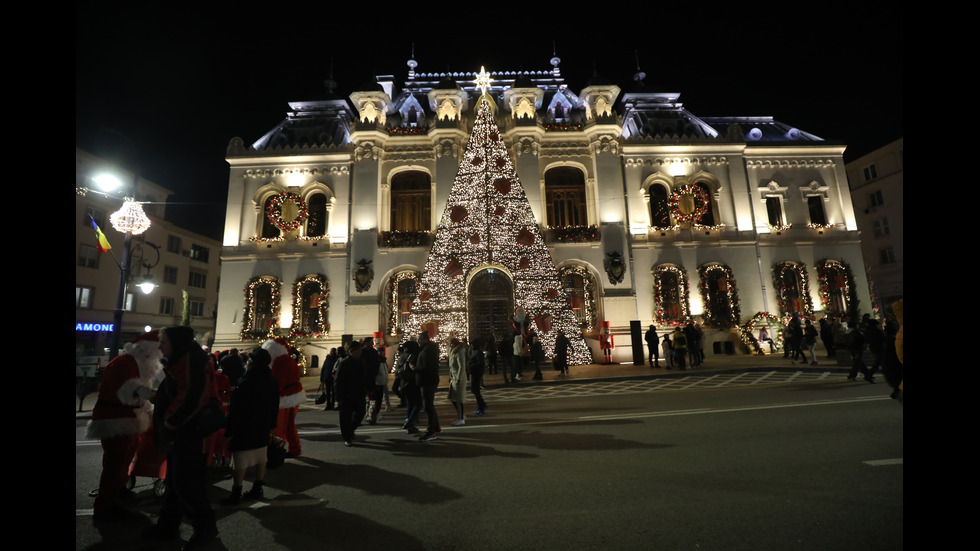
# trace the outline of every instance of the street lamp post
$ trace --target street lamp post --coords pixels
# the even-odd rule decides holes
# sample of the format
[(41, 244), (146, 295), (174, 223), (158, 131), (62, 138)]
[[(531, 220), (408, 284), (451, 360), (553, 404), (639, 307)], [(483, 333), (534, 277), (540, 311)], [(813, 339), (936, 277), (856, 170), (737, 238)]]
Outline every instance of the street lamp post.
[[(150, 225), (150, 221), (146, 216), (138, 202), (132, 197), (127, 196), (121, 209), (110, 216), (110, 222), (116, 230), (124, 233), (123, 253), (120, 268), (120, 278), (109, 350), (109, 359), (113, 359), (118, 354), (121, 329), (127, 288), (130, 277), (130, 269), (132, 250), (132, 236), (146, 231)], [(133, 174), (132, 195), (136, 194), (139, 177), (137, 172)]]

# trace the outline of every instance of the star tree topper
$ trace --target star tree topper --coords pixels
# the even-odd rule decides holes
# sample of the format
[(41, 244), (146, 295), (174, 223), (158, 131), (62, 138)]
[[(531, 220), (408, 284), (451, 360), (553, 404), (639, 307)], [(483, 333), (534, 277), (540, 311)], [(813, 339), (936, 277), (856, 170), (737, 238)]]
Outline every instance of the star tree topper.
[(477, 74), (476, 83), (477, 87), (481, 89), (481, 95), (485, 96), (492, 80), (489, 73), (486, 73), (485, 68), (481, 65), (481, 71)]

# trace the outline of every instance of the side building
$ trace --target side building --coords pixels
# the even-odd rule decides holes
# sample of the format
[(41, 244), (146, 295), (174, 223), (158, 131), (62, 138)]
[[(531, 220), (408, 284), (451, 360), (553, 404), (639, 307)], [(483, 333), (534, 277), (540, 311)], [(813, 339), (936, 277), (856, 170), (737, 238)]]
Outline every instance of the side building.
[[(132, 237), (129, 276), (124, 292), (122, 326), (119, 330), (119, 347), (146, 330), (181, 324), (186, 310), (190, 325), (203, 345), (213, 340), (215, 314), (217, 310), (221, 242), (177, 226), (166, 220), (166, 202), (172, 191), (140, 177), (133, 197), (141, 204), (151, 224), (146, 231)], [(113, 227), (109, 217), (123, 205), (122, 197), (98, 192), (93, 180), (104, 173), (114, 173), (119, 180), (132, 183), (134, 175), (76, 147), (76, 360), (83, 356), (107, 356), (110, 343), (121, 280), (124, 240), (124, 234)], [(100, 254), (93, 219), (105, 236), (112, 249)], [(136, 286), (141, 283), (153, 283), (148, 294)]]
[[(491, 71), (489, 84), (472, 73), (419, 73), (414, 58), (402, 85), (386, 75), (342, 98), (329, 89), (322, 100), (290, 103), (285, 120), (251, 143), (233, 137), (226, 152), (230, 171), (216, 342), (222, 348), (258, 342), (271, 334), (287, 336), (313, 363), (346, 338), (379, 337), (389, 347), (407, 337), (403, 330), (420, 299), (418, 288), (437, 227), (453, 221), (445, 209), (456, 177), (473, 166), (462, 162), (482, 84), (496, 105), (496, 123), (527, 200), (560, 275), (561, 292), (550, 300), (568, 301), (585, 341), (599, 359), (599, 333), (608, 329), (615, 343), (613, 361), (631, 362), (649, 324), (662, 333), (693, 322), (704, 327), (706, 354), (757, 351), (755, 337), (764, 325), (774, 335), (790, 317), (857, 317), (870, 298), (843, 160), (845, 146), (767, 117), (696, 117), (679, 100), (680, 94), (647, 86), (640, 77), (627, 90), (595, 76), (578, 94), (567, 87), (556, 58), (542, 71)], [(506, 319), (518, 309), (513, 274), (489, 257), (464, 274), (466, 296), (457, 297), (469, 320), (461, 335), (489, 330), (499, 337), (509, 331)], [(433, 322), (436, 340), (448, 339)]]
[(903, 199), (904, 137), (850, 162), (846, 167), (859, 228), (862, 232), (862, 251), (873, 294), (876, 317), (883, 317), (891, 313), (889, 305), (904, 296), (903, 276), (904, 272), (904, 216)]

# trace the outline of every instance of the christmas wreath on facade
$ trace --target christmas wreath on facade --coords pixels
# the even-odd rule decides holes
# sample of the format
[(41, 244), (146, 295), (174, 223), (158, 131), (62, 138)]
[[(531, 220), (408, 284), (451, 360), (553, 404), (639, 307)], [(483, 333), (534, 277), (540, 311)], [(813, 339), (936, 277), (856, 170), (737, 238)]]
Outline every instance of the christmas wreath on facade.
[[(708, 194), (700, 186), (692, 185), (685, 185), (675, 189), (669, 200), (669, 206), (671, 214), (679, 223), (697, 223), (707, 211), (709, 204)], [(686, 214), (682, 212), (680, 203), (683, 197), (688, 195), (692, 196), (694, 205), (691, 212)]]
[[(285, 232), (298, 230), (309, 215), (307, 204), (299, 195), (289, 192), (283, 192), (271, 198), (266, 208), (266, 216), (275, 227), (281, 231)], [(297, 209), (297, 216), (292, 220), (287, 222), (282, 217), (282, 208), (285, 202), (291, 202), (295, 204)]]

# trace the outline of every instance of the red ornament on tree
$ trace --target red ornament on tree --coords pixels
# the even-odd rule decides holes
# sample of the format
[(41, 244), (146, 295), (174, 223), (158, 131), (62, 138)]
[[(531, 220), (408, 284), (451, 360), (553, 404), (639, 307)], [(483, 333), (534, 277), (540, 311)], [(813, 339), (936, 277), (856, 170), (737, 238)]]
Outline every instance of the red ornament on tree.
[(457, 223), (465, 219), (468, 215), (468, 210), (464, 206), (458, 205), (453, 207), (450, 212), (450, 217), (451, 221)]
[(524, 246), (529, 246), (533, 245), (534, 241), (534, 237), (533, 233), (526, 229), (521, 229), (517, 234), (516, 239), (517, 243)]
[(493, 185), (498, 192), (502, 194), (506, 194), (510, 192), (511, 188), (511, 183), (509, 179), (505, 178), (499, 178), (494, 181)]

